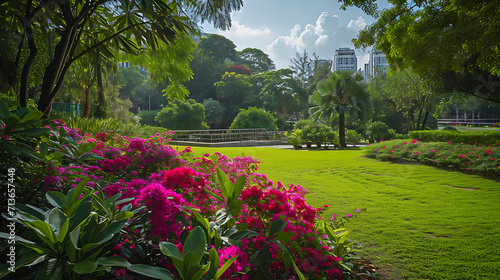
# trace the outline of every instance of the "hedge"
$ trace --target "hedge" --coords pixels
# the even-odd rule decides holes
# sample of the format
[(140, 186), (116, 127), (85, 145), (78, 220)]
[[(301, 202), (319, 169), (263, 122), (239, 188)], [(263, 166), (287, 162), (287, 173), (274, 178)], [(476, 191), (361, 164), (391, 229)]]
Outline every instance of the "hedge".
[(425, 130), (423, 131), (410, 131), (409, 134), (410, 138), (414, 139), (418, 139), (424, 142), (448, 142), (468, 144), (488, 145), (492, 145), (500, 143), (500, 131), (488, 131), (472, 132), (468, 132), (445, 130)]

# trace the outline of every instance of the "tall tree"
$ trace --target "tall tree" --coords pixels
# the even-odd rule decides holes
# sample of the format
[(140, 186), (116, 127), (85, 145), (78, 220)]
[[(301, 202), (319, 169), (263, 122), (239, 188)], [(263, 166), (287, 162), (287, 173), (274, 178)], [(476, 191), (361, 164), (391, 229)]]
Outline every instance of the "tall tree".
[[(27, 41), (30, 52), (22, 67), (20, 95), (21, 104), (25, 104), (26, 90), (23, 85), (28, 83), (30, 77), (29, 73), (37, 54), (37, 44), (34, 33), (46, 33), (50, 30), (55, 30), (57, 35), (52, 43), (56, 44), (49, 61), (45, 68), (38, 107), (45, 115), (49, 115), (54, 98), (61, 87), (64, 77), (72, 63), (81, 58), (86, 54), (99, 48), (101, 52), (114, 50), (135, 53), (139, 53), (144, 45), (155, 50), (158, 46), (159, 42), (174, 43), (178, 34), (186, 33), (194, 29), (193, 22), (188, 19), (183, 9), (189, 10), (193, 18), (197, 17), (227, 28), (230, 24), (228, 13), (241, 7), (241, 0), (174, 1), (168, 2), (164, 0), (153, 1), (139, 0), (124, 0), (120, 1), (104, 0), (99, 1), (89, 0), (80, 1), (72, 0), (65, 1), (47, 0), (21, 0), (2, 3), (2, 7), (8, 11), (0, 15), (13, 24), (12, 33), (21, 33), (19, 45), (19, 52), (26, 48), (22, 42)], [(91, 27), (91, 23), (96, 24), (99, 31), (106, 35), (101, 38), (96, 38), (91, 45), (82, 44), (91, 40), (85, 40), (85, 36), (91, 36), (88, 31)]]
[(310, 59), (306, 50), (305, 49), (301, 56), (297, 51), (295, 58), (291, 58), (291, 65), (288, 67), (293, 70), (305, 89), (307, 89), (310, 83), (310, 80), (314, 73), (314, 64), (312, 59)]
[(339, 143), (342, 148), (346, 148), (345, 137), (345, 119), (346, 113), (353, 111), (361, 111), (359, 104), (370, 102), (365, 98), (369, 98), (363, 86), (357, 82), (364, 80), (360, 74), (349, 71), (337, 71), (328, 75), (328, 79), (318, 83), (315, 91), (311, 98), (311, 103), (315, 105), (310, 109), (314, 120), (323, 117), (328, 119), (333, 127), (333, 118), (338, 112), (339, 118)]
[(342, 0), (344, 7), (352, 5), (358, 6), (371, 15), (378, 16), (377, 21), (360, 32), (354, 42), (356, 47), (366, 47), (374, 45), (385, 53), (389, 63), (401, 69), (410, 68), (424, 80), (430, 87), (446, 92), (452, 90), (464, 92), (488, 100), (500, 102), (500, 54), (499, 50), (500, 24), (500, 6), (496, 1), (484, 0), (473, 1), (465, 0), (444, 0), (390, 1), (393, 7), (379, 11), (375, 0)]
[(275, 66), (273, 61), (269, 57), (266, 53), (259, 49), (253, 48), (246, 48), (237, 53), (238, 57), (238, 62), (243, 65), (247, 66), (252, 74), (259, 74), (266, 71), (271, 71), (275, 70)]

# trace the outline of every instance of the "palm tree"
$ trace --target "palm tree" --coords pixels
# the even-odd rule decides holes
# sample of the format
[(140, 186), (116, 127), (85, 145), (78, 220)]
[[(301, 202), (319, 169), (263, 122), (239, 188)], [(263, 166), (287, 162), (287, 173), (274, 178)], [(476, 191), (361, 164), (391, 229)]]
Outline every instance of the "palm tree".
[(315, 105), (310, 109), (313, 119), (318, 119), (324, 116), (330, 122), (333, 129), (333, 118), (339, 113), (339, 141), (342, 148), (346, 148), (345, 139), (345, 114), (353, 111), (360, 112), (367, 109), (367, 105), (369, 105), (369, 96), (361, 84), (357, 83), (364, 78), (359, 74), (355, 74), (351, 71), (342, 70), (329, 74), (327, 79), (321, 81), (316, 85), (316, 90), (311, 97), (311, 104)]

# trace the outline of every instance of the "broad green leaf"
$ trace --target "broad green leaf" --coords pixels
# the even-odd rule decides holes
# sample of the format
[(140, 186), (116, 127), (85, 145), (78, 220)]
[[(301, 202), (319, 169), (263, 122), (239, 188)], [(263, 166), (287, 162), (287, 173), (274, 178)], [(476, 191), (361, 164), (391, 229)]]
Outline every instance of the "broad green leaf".
[(98, 262), (94, 262), (89, 260), (84, 260), (74, 264), (73, 269), (74, 272), (78, 274), (87, 274), (91, 273), (96, 270), (97, 266), (98, 266)]
[(121, 212), (117, 215), (115, 216), (115, 220), (119, 221), (122, 220), (132, 218), (134, 215), (134, 213), (129, 211), (124, 211), (126, 212)]
[(226, 201), (232, 196), (229, 195), (233, 192), (230, 189), (232, 185), (232, 183), (226, 174), (218, 167), (217, 168), (217, 178), (220, 186), (223, 193), (223, 195)]
[(74, 189), (73, 190), (69, 199), (68, 204), (71, 207), (78, 199), (82, 193), (83, 190), (87, 184), (90, 178), (86, 177), (80, 181), (76, 188)]
[(189, 270), (187, 275), (188, 279), (197, 280), (198, 280), (203, 276), (206, 274), (210, 267), (210, 263), (207, 264), (203, 266), (199, 266), (198, 270), (194, 269)]
[(103, 243), (102, 240), (114, 235), (115, 234), (119, 232), (124, 227), (127, 222), (126, 220), (121, 220), (123, 221), (119, 221), (112, 223), (105, 228), (100, 231), (95, 237), (93, 241), (99, 243)]
[(229, 236), (230, 241), (231, 240), (238, 241), (242, 239), (247, 238), (258, 236), (260, 235), (259, 233), (249, 230), (245, 230), (243, 231), (239, 231)]
[(50, 191), (46, 193), (46, 197), (49, 203), (54, 206), (62, 209), (65, 210), (67, 209), (67, 203), (65, 195), (60, 192), (56, 191)]
[(233, 185), (233, 192), (232, 197), (234, 200), (238, 199), (244, 187), (246, 182), (246, 178), (245, 175), (240, 175), (242, 176), (238, 177)]
[(295, 262), (295, 256), (293, 256), (290, 252), (281, 242), (277, 240), (273, 240), (273, 243), (275, 243), (290, 259), (298, 276), (300, 280), (305, 280), (305, 278), (298, 268)]
[(113, 266), (126, 267), (130, 266), (130, 263), (125, 259), (121, 257), (117, 256), (110, 256), (112, 257), (107, 257), (98, 259), (98, 261), (99, 265), (106, 266)]
[(214, 277), (216, 274), (219, 267), (219, 256), (217, 250), (214, 248), (213, 247), (210, 251), (209, 255), (210, 261), (210, 267), (208, 271), (208, 278), (210, 279), (214, 279)]
[(0, 117), (3, 117), (1, 118), (6, 119), (10, 117), (10, 110), (8, 106), (4, 101), (0, 99)]
[(142, 264), (135, 264), (129, 266), (128, 269), (136, 273), (156, 279), (169, 280), (173, 280), (177, 279), (166, 269), (161, 267), (155, 267)]
[(55, 231), (59, 232), (63, 226), (67, 219), (66, 215), (59, 209), (57, 208), (53, 208), (50, 212), (48, 219), (48, 223), (52, 229), (54, 231)]
[(74, 230), (74, 229), (78, 227), (90, 216), (92, 208), (92, 203), (89, 201), (85, 201), (81, 203), (80, 203), (76, 209), (76, 210), (73, 216), (71, 216), (69, 220), (70, 222), (69, 226), (69, 230), (70, 232)]
[(226, 262), (217, 272), (213, 278), (210, 279), (214, 280), (218, 280), (222, 275), (230, 266), (238, 257), (239, 256), (236, 256), (232, 258), (226, 261)]
[(160, 242), (160, 245), (159, 245), (161, 252), (167, 256), (176, 259), (180, 261), (183, 261), (183, 257), (178, 248), (173, 244), (169, 242)]
[(201, 259), (201, 257), (205, 250), (206, 244), (206, 240), (205, 233), (201, 227), (195, 227), (186, 239), (183, 249), (183, 255), (185, 256), (188, 252), (192, 252), (197, 254), (201, 254), (200, 256), (200, 260), (198, 260), (198, 264)]
[(30, 129), (23, 131), (23, 134), (27, 136), (34, 137), (40, 136), (44, 134), (50, 130), (47, 128), (32, 128), (34, 129)]
[(39, 144), (39, 148), (40, 154), (42, 154), (43, 156), (47, 156), (48, 154), (48, 147), (46, 143), (41, 143)]
[(55, 258), (51, 258), (53, 259), (50, 259), (46, 262), (39, 268), (37, 273), (35, 277), (35, 280), (48, 280), (46, 279), (54, 280), (58, 280), (63, 279), (63, 269), (64, 265), (63, 265), (62, 261)]
[(270, 227), (266, 237), (268, 237), (272, 235), (277, 232), (281, 231), (282, 230), (286, 227), (287, 223), (288, 222), (283, 221), (282, 219), (278, 219), (278, 220), (273, 221)]

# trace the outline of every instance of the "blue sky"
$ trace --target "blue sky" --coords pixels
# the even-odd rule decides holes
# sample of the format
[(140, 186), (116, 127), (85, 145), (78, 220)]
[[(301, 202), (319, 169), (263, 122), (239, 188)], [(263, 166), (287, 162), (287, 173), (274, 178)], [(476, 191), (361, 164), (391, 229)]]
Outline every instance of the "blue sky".
[[(357, 33), (367, 25), (372, 23), (374, 19), (355, 7), (351, 7), (344, 11), (340, 9), (341, 4), (336, 0), (312, 0), (308, 1), (288, 0), (244, 0), (242, 10), (232, 13), (232, 26), (230, 30), (224, 31), (217, 30), (207, 23), (203, 25), (205, 32), (223, 35), (234, 42), (239, 50), (249, 47), (260, 49), (269, 55), (279, 69), (289, 67), (290, 59), (298, 52), (302, 53), (305, 48), (312, 59), (313, 52), (323, 59), (332, 59), (335, 50), (341, 47), (353, 47), (351, 40), (356, 37)], [(362, 68), (364, 63), (368, 63), (368, 54), (357, 49), (358, 63), (358, 68)]]

